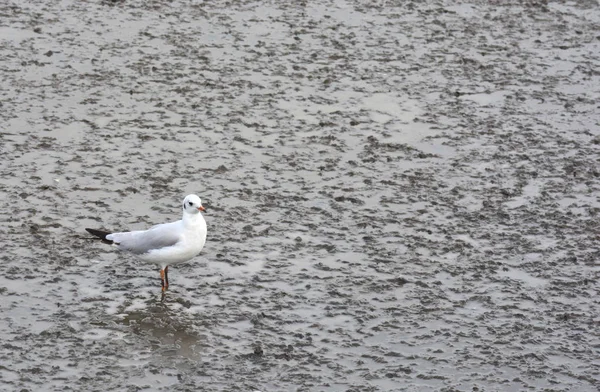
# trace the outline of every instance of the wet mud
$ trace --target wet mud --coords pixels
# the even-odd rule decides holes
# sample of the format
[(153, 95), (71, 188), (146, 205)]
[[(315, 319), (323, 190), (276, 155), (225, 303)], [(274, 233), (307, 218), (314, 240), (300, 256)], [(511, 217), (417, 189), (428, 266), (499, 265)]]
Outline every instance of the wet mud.
[[(0, 4), (0, 221), (0, 391), (120, 390), (207, 391), (597, 391), (600, 375), (599, 231), (600, 124), (600, 12), (596, 1), (104, 1), (5, 1)], [(158, 270), (108, 247), (84, 240), (84, 228), (138, 229), (180, 217), (180, 200), (188, 193), (199, 193), (207, 209), (208, 241), (200, 257), (170, 270), (170, 293), (162, 303)]]

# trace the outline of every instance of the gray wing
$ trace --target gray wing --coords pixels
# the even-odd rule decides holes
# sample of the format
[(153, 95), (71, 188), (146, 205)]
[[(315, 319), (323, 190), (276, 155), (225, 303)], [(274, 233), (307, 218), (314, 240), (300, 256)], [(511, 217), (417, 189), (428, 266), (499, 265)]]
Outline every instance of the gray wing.
[(152, 250), (173, 246), (179, 242), (181, 238), (181, 228), (178, 221), (174, 223), (164, 224), (155, 226), (148, 230), (144, 231), (137, 231), (111, 234), (106, 238), (115, 242), (121, 250), (125, 250), (137, 255), (141, 255), (147, 253)]

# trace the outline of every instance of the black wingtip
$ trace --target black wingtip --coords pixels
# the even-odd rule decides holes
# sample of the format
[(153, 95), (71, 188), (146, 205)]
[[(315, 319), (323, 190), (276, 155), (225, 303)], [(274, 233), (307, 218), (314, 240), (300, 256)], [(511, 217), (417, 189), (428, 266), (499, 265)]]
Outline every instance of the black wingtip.
[(113, 241), (106, 238), (107, 235), (112, 234), (109, 232), (87, 228), (85, 228), (86, 231), (102, 240), (102, 242), (109, 244), (113, 244)]

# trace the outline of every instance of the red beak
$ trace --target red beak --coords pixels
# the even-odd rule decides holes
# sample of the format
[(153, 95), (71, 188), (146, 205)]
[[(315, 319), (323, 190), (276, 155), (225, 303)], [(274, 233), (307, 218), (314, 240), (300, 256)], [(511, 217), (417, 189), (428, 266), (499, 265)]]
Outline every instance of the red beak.
[(197, 208), (199, 209), (197, 210), (204, 212), (207, 210), (202, 206), (201, 206)]

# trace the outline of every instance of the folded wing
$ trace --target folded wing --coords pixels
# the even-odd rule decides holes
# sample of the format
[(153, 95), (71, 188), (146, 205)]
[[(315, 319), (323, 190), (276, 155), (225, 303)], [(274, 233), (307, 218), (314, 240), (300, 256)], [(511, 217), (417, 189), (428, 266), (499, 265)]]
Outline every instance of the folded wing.
[(106, 236), (106, 239), (114, 241), (120, 249), (128, 251), (136, 255), (141, 255), (151, 251), (173, 246), (177, 244), (181, 239), (182, 230), (174, 223), (169, 224), (158, 225), (146, 231), (138, 231), (119, 233), (114, 233)]

